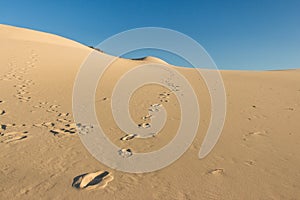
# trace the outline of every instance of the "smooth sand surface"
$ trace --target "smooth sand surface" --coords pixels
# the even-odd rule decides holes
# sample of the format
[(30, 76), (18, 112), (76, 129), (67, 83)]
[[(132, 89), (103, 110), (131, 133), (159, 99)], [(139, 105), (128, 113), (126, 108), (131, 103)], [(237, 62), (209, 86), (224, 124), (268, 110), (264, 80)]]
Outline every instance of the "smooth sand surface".
[[(216, 146), (206, 158), (199, 160), (198, 153), (210, 121), (210, 101), (209, 94), (204, 82), (193, 69), (175, 67), (188, 79), (195, 90), (201, 91), (201, 94), (197, 94), (201, 111), (201, 118), (198, 133), (192, 145), (184, 155), (170, 166), (156, 172), (141, 174), (131, 174), (113, 170), (97, 161), (85, 148), (76, 132), (76, 128), (72, 113), (72, 94), (75, 78), (81, 64), (92, 49), (70, 40), (58, 36), (5, 25), (0, 25), (0, 140), (0, 199), (184, 199), (300, 199), (300, 70), (272, 71), (257, 72), (253, 71), (221, 71), (227, 95), (227, 116), (222, 134)], [(149, 57), (139, 60), (118, 59), (105, 73), (99, 83), (95, 101), (98, 119), (108, 137), (122, 149), (130, 149), (134, 152), (149, 152), (161, 148), (172, 139), (180, 123), (180, 108), (176, 97), (166, 88), (156, 85), (146, 85), (135, 92), (130, 101), (130, 110), (132, 117), (136, 123), (146, 127), (151, 121), (147, 111), (151, 104), (159, 102), (167, 109), (168, 116), (166, 125), (156, 137), (145, 139), (136, 138), (135, 135), (127, 135), (119, 129), (113, 119), (110, 104), (112, 89), (120, 77), (135, 66), (151, 62), (165, 63), (158, 58)]]

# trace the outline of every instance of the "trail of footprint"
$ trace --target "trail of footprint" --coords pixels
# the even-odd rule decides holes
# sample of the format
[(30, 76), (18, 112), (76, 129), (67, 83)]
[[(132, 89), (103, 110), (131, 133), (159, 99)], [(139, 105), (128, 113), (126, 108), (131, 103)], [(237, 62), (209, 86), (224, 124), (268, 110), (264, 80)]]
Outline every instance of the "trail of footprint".
[(34, 66), (34, 64), (37, 60), (37, 54), (33, 51), (32, 51), (28, 61), (25, 63), (25, 67), (18, 67), (17, 62), (16, 64), (15, 58), (12, 58), (11, 62), (9, 64), (10, 69), (7, 74), (4, 75), (0, 80), (12, 80), (21, 81), (21, 84), (15, 86), (17, 89), (16, 93), (14, 96), (21, 102), (28, 102), (32, 99), (31, 98), (30, 96), (26, 96), (24, 95), (29, 94), (28, 88), (29, 86), (34, 84), (33, 80), (24, 80), (24, 74), (27, 74), (28, 70)]
[[(64, 134), (69, 133), (67, 134), (72, 134), (76, 133), (77, 129), (76, 130), (76, 125), (75, 123), (71, 123), (63, 125), (58, 124), (58, 125), (53, 122), (42, 122), (44, 123), (34, 124), (32, 125), (35, 127), (43, 128), (48, 128), (50, 132), (51, 133), (56, 136), (56, 135), (60, 134)], [(63, 126), (63, 128), (58, 128), (56, 127), (60, 127)]]
[(26, 130), (25, 132), (15, 132), (1, 133), (0, 136), (0, 143), (4, 143), (6, 144), (11, 143), (22, 140), (28, 137), (27, 134)]
[(168, 86), (171, 90), (172, 91), (176, 92), (181, 90), (179, 89), (180, 87), (181, 86), (174, 84), (176, 83), (171, 82), (172, 78), (169, 78), (164, 81), (166, 85), (167, 83)]
[(108, 184), (110, 182), (115, 178), (108, 172), (106, 171), (98, 171), (93, 173), (88, 173), (77, 176), (73, 179), (72, 187), (73, 187), (77, 189), (84, 189), (89, 190), (98, 188), (101, 189), (105, 188)]

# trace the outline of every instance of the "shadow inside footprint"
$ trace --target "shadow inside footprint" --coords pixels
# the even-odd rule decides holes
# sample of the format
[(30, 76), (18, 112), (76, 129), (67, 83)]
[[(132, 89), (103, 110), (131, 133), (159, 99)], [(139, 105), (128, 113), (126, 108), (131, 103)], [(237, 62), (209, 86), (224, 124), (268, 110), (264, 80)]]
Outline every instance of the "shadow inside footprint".
[[(73, 179), (72, 187), (79, 189), (93, 189), (97, 187), (102, 187), (102, 188), (106, 186), (108, 182), (110, 182), (113, 178), (108, 171), (98, 171), (100, 172), (91, 173), (87, 173), (77, 176)], [(106, 179), (108, 180), (105, 180)]]
[(80, 189), (80, 181), (83, 177), (87, 175), (87, 173), (84, 174), (83, 174), (76, 176), (73, 180), (72, 187), (74, 187), (78, 189)]
[(103, 179), (105, 177), (110, 173), (106, 171), (103, 172), (103, 173), (97, 176), (90, 182), (85, 186), (85, 188), (89, 186), (91, 186), (99, 184)]

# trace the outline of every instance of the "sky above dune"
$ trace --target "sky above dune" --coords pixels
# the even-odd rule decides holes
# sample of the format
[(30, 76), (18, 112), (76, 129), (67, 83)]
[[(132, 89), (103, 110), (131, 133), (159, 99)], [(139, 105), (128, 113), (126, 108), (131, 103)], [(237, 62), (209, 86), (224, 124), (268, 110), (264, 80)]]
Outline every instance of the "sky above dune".
[[(220, 69), (232, 69), (255, 70), (300, 68), (300, 1), (294, 0), (281, 1), (277, 0), (262, 0), (242, 1), (236, 0), (220, 1), (164, 1), (160, 0), (144, 1), (139, 0), (123, 1), (106, 0), (98, 1), (20, 1), (0, 1), (0, 23), (28, 28), (52, 33), (75, 40), (83, 44), (96, 46), (100, 42), (113, 35), (126, 30), (141, 27), (162, 27), (172, 29), (186, 34), (201, 44), (211, 56)], [(149, 54), (165, 59), (170, 62), (170, 56), (158, 51), (147, 51), (134, 53), (130, 56), (144, 56)], [(174, 59), (172, 64), (184, 65), (180, 59)]]

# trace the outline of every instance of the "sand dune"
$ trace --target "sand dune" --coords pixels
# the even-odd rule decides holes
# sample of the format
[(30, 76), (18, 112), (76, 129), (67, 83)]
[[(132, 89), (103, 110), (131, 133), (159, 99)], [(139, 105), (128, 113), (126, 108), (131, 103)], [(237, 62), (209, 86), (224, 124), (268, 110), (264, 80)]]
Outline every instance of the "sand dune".
[[(54, 35), (0, 24), (0, 145), (0, 199), (214, 199), (298, 199), (300, 195), (300, 159), (299, 155), (300, 137), (300, 70), (272, 71), (257, 72), (253, 71), (221, 71), (227, 95), (227, 117), (221, 137), (213, 150), (206, 158), (199, 160), (197, 155), (210, 121), (210, 100), (208, 91), (203, 80), (199, 78), (194, 69), (174, 67), (188, 79), (195, 90), (202, 91), (198, 96), (201, 113), (200, 125), (196, 138), (187, 152), (173, 164), (156, 172), (141, 174), (125, 173), (108, 168), (91, 156), (80, 141), (72, 114), (72, 94), (75, 78), (81, 64), (92, 49), (73, 41)], [(113, 119), (110, 103), (112, 91), (116, 83), (123, 74), (142, 63), (157, 62), (167, 64), (158, 58), (147, 57), (139, 60), (117, 59), (105, 73), (99, 82), (95, 101), (98, 119), (108, 137), (123, 150), (121, 155), (128, 156), (128, 152), (149, 152), (161, 148), (173, 138), (180, 122), (180, 108), (175, 95), (166, 88), (156, 85), (145, 85), (133, 94), (129, 107), (133, 120), (143, 128), (147, 128), (152, 122), (148, 110), (150, 106), (156, 103), (162, 104), (168, 113), (166, 125), (157, 136), (146, 139), (139, 138), (134, 135), (128, 135), (118, 128)], [(87, 132), (94, 128), (82, 124), (78, 127)]]

